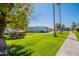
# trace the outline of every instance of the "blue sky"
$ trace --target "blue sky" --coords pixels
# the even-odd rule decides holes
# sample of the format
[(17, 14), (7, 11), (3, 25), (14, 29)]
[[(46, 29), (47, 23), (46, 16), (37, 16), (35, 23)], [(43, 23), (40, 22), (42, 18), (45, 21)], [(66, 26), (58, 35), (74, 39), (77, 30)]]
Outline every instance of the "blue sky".
[[(32, 21), (30, 20), (29, 26), (46, 26), (52, 28), (53, 28), (53, 7), (51, 3), (42, 3), (44, 4), (40, 3), (36, 3), (38, 4), (34, 4), (34, 13), (33, 11), (32, 16), (36, 18), (37, 19)], [(74, 22), (79, 23), (79, 4), (75, 3), (76, 4), (72, 3), (67, 4), (69, 3), (64, 3), (62, 4), (61, 5), (61, 19), (62, 25), (63, 23), (66, 27), (70, 27), (73, 21)], [(55, 5), (56, 11), (56, 23), (60, 22), (58, 16), (58, 7), (59, 6)], [(39, 21), (36, 21), (37, 20)]]

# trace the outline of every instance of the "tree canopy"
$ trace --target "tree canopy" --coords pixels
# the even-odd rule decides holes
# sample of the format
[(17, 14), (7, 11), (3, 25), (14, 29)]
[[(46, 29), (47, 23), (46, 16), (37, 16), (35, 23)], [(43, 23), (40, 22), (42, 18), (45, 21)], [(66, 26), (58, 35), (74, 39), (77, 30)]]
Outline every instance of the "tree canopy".
[[(5, 18), (5, 22), (7, 25), (7, 27), (14, 28), (26, 29), (28, 24), (28, 18), (31, 14), (33, 9), (33, 6), (31, 4), (23, 3), (1, 3), (0, 6), (0, 18), (3, 16), (5, 16), (1, 19)], [(2, 15), (2, 16), (1, 17), (1, 15)]]
[(74, 30), (75, 30), (76, 26), (76, 23), (74, 21), (71, 26), (71, 29)]
[(64, 24), (56, 23), (56, 28), (59, 29), (64, 29), (65, 27), (65, 25)]

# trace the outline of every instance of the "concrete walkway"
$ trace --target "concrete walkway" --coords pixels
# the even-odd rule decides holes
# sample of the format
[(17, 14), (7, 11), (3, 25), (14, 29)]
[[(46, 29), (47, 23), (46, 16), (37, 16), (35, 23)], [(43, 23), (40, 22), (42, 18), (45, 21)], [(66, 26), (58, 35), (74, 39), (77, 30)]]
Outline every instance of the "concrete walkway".
[(73, 34), (75, 33), (70, 32), (69, 36), (68, 37), (61, 48), (60, 49), (56, 55), (57, 56), (79, 56), (79, 41), (77, 41), (77, 39), (75, 35)]

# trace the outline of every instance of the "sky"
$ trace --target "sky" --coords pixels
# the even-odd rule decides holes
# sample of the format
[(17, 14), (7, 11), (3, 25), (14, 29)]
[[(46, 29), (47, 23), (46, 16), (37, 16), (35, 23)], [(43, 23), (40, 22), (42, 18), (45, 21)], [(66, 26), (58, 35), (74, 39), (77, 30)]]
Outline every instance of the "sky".
[[(38, 4), (34, 4), (34, 7), (33, 12), (31, 16), (32, 16), (29, 22), (29, 26), (46, 26), (50, 28), (53, 28), (53, 4), (49, 3), (36, 3)], [(79, 4), (75, 3), (65, 3), (61, 4), (61, 23), (65, 25), (66, 27), (70, 27), (73, 22), (79, 23)], [(60, 22), (59, 19), (58, 7), (55, 3), (55, 10), (56, 16), (55, 14), (56, 18), (55, 16), (56, 20), (55, 18), (56, 23), (59, 23)], [(33, 17), (35, 18), (32, 18)]]

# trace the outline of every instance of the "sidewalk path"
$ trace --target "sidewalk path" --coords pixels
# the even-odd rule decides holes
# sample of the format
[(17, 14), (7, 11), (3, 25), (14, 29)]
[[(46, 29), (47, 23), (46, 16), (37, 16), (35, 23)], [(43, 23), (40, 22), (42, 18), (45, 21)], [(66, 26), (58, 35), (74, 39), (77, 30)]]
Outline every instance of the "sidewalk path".
[(79, 56), (79, 41), (77, 41), (77, 39), (75, 35), (73, 34), (75, 33), (70, 32), (69, 36), (68, 37), (61, 48), (60, 49), (56, 55), (57, 56)]

